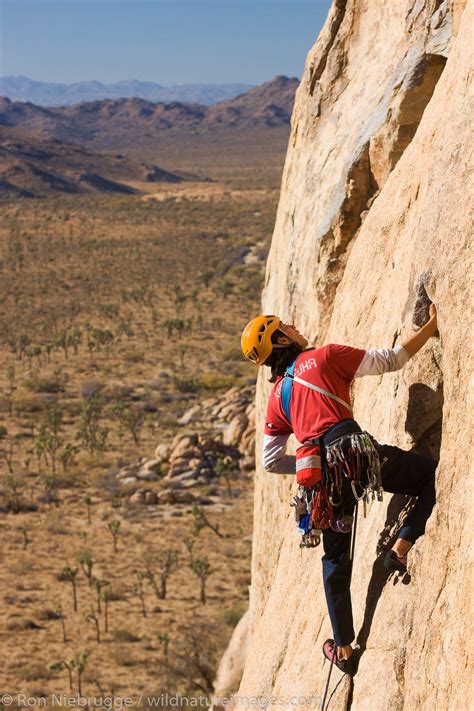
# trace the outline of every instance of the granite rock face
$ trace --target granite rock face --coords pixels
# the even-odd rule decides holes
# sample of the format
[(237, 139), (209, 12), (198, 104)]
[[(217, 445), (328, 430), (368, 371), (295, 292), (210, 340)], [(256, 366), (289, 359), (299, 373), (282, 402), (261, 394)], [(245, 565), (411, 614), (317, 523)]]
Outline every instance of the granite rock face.
[[(384, 496), (384, 503), (371, 502), (366, 520), (360, 517), (352, 585), (353, 608), (358, 641), (364, 649), (354, 681), (334, 670), (331, 682), (331, 711), (342, 709), (462, 709), (469, 705), (468, 639), (469, 593), (466, 572), (471, 517), (467, 499), (469, 436), (468, 375), (473, 363), (466, 346), (470, 277), (468, 250), (472, 216), (472, 100), (474, 0), (400, 0), (384, 3), (377, 0), (334, 0), (326, 24), (308, 57), (296, 100), (274, 236), (267, 266), (263, 310), (294, 322), (314, 343), (333, 342), (362, 347), (393, 346), (422, 322), (430, 300), (438, 306), (440, 338), (434, 338), (401, 372), (356, 381), (353, 399), (356, 420), (380, 441), (438, 456), (436, 505), (425, 532), (409, 556), (410, 583), (405, 585), (385, 575), (381, 559), (408, 502), (404, 497)], [(322, 642), (332, 634), (321, 579), (321, 549), (300, 550), (289, 503), (296, 488), (293, 478), (263, 472), (257, 456), (250, 617), (250, 642), (238, 696), (306, 697), (297, 708), (319, 709), (328, 670), (321, 655)], [(257, 392), (257, 454), (260, 448), (268, 383), (262, 371)]]

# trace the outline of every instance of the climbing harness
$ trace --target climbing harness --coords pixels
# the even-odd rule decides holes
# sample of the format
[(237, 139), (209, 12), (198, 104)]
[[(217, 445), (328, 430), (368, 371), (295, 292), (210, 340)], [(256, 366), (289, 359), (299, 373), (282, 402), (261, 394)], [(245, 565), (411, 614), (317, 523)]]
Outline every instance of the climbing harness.
[[(380, 471), (381, 467), (378, 452), (370, 435), (366, 432), (355, 432), (343, 435), (324, 446), (325, 454), (325, 463), (322, 481), (329, 494), (329, 501), (334, 508), (342, 505), (342, 487), (344, 478), (349, 480), (354, 497), (357, 501), (362, 500), (364, 508), (364, 519), (366, 515), (366, 508), (370, 493), (373, 500), (383, 501), (383, 491)], [(339, 515), (336, 519), (342, 519)], [(330, 526), (335, 530), (334, 526)]]
[[(337, 533), (349, 534), (353, 527), (354, 517), (345, 512), (343, 504), (343, 482), (348, 479), (356, 502), (362, 500), (365, 519), (367, 502), (371, 493), (372, 499), (383, 500), (383, 493), (378, 452), (369, 434), (361, 431), (343, 435), (326, 444), (320, 439), (311, 440), (297, 450), (297, 469), (298, 495), (293, 497), (297, 527), (302, 536), (300, 547), (315, 547), (319, 542), (322, 530), (330, 528)], [(312, 447), (318, 447), (319, 455), (308, 454)], [(298, 459), (298, 451), (302, 451), (305, 456)], [(298, 476), (303, 471), (306, 478), (302, 480)], [(310, 481), (311, 485), (304, 485), (303, 481)]]

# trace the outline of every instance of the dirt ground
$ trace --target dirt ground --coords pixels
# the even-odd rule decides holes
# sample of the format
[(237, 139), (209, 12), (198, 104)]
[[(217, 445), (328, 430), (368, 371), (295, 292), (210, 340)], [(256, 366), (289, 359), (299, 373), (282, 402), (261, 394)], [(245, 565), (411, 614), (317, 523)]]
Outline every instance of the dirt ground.
[[(1, 204), (0, 242), (2, 286), (0, 304), (0, 439), (1, 617), (0, 688), (13, 694), (24, 693), (39, 699), (53, 693), (80, 692), (84, 695), (183, 694), (195, 698), (209, 696), (218, 661), (248, 600), (252, 519), (252, 475), (241, 475), (229, 499), (225, 482), (217, 478), (202, 509), (222, 536), (205, 527), (196, 535), (190, 504), (134, 505), (116, 489), (115, 474), (122, 464), (153, 455), (156, 445), (169, 441), (182, 429), (177, 419), (193, 404), (254, 380), (256, 373), (241, 357), (239, 343), (241, 327), (258, 307), (265, 259), (272, 231), (278, 193), (275, 189), (232, 189), (224, 185), (202, 183), (164, 188), (146, 197), (73, 197), (9, 202)], [(165, 600), (156, 595), (146, 574), (147, 566), (159, 577), (160, 557), (176, 550), (178, 563), (169, 576)], [(191, 567), (185, 539), (194, 540), (193, 559), (207, 559), (206, 604), (201, 603), (199, 577)], [(77, 583), (77, 607), (74, 611), (72, 575)], [(118, 528), (116, 553), (113, 546), (113, 528)], [(85, 572), (92, 559), (91, 586)], [(105, 600), (109, 622), (105, 630)]]

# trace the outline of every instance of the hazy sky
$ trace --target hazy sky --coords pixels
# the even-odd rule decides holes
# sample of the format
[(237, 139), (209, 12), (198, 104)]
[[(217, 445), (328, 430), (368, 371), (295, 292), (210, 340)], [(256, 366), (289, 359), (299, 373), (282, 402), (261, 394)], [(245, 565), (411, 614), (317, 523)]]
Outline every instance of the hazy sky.
[(165, 84), (238, 82), (258, 84), (278, 74), (301, 76), (307, 52), (316, 39), (331, 4), (330, 0), (0, 0), (1, 42), (0, 75), (24, 75), (37, 80), (67, 82), (96, 79), (105, 83), (132, 78)]

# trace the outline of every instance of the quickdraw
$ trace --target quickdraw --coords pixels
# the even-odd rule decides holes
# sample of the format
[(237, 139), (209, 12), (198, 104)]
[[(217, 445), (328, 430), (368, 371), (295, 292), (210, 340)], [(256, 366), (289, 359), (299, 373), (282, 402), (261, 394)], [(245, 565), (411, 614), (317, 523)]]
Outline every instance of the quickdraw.
[(314, 499), (316, 487), (309, 487), (299, 486), (299, 495), (295, 495), (291, 504), (295, 509), (294, 512), (298, 530), (302, 536), (300, 544), (300, 548), (313, 548), (319, 545), (321, 538), (321, 528), (314, 525), (313, 511)]
[[(325, 446), (325, 459), (326, 465), (323, 472), (323, 484), (329, 492), (329, 501), (337, 509), (337, 494), (339, 498), (339, 506), (341, 501), (343, 477), (349, 479), (354, 497), (356, 501), (363, 500), (364, 506), (364, 518), (366, 514), (366, 506), (370, 493), (373, 500), (383, 501), (383, 491), (380, 470), (380, 462), (378, 452), (368, 432), (358, 432), (341, 436)], [(362, 490), (361, 494), (357, 494), (357, 489)]]
[(379, 454), (368, 432), (358, 432), (344, 435), (325, 445), (322, 468), (322, 481), (314, 486), (299, 486), (298, 495), (293, 497), (297, 527), (302, 536), (300, 547), (316, 547), (320, 542), (322, 530), (329, 528), (339, 533), (349, 533), (353, 525), (353, 516), (344, 515), (342, 493), (344, 479), (349, 480), (356, 503), (362, 499), (364, 519), (370, 494), (379, 501), (383, 501), (383, 492), (381, 480)]

